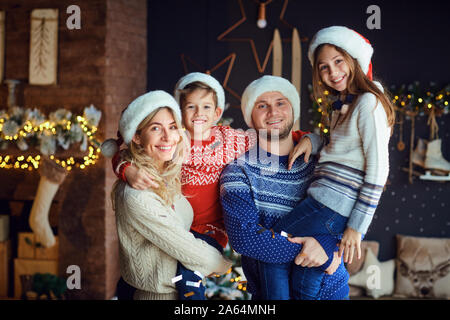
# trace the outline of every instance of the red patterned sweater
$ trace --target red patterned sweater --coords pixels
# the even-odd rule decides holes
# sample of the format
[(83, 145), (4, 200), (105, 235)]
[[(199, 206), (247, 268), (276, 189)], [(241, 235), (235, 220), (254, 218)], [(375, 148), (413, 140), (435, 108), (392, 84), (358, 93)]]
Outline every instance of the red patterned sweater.
[(252, 130), (253, 134), (225, 126), (216, 126), (211, 128), (211, 137), (209, 140), (199, 141), (191, 140), (191, 151), (189, 159), (183, 164), (181, 173), (182, 189), (183, 193), (192, 206), (194, 213), (194, 217), (191, 229), (202, 234), (206, 233), (219, 242), (224, 248), (228, 240), (224, 226), (222, 211), (219, 196), (219, 177), (224, 167), (239, 156), (249, 150), (256, 142), (256, 134)]
[[(222, 247), (226, 246), (228, 239), (225, 230), (222, 209), (220, 202), (219, 191), (219, 177), (224, 167), (229, 163), (250, 149), (256, 142), (256, 135), (254, 130), (245, 132), (241, 129), (234, 129), (227, 126), (214, 126), (211, 130), (211, 136), (209, 140), (199, 141), (191, 140), (191, 151), (189, 157), (182, 167), (181, 175), (182, 191), (186, 198), (190, 203), (193, 209), (194, 215), (191, 229), (202, 234), (207, 234), (216, 240)], [(118, 177), (123, 179), (119, 173), (118, 166), (121, 161), (119, 151), (112, 160), (114, 171)], [(308, 132), (297, 131), (293, 133), (293, 140), (297, 142)]]

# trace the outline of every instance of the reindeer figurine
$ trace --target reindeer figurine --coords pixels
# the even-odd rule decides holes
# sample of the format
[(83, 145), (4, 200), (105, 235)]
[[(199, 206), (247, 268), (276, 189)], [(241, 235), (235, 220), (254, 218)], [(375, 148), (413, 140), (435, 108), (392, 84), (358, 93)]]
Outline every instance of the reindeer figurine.
[[(430, 252), (425, 248), (421, 247), (417, 247), (410, 264), (399, 258), (399, 271), (402, 276), (410, 280), (415, 292), (414, 296), (422, 298), (429, 298), (436, 297), (434, 289), (435, 284), (438, 280), (447, 276), (450, 270), (450, 259), (440, 263), (435, 266)], [(406, 246), (402, 252), (406, 251), (408, 249), (412, 249)]]

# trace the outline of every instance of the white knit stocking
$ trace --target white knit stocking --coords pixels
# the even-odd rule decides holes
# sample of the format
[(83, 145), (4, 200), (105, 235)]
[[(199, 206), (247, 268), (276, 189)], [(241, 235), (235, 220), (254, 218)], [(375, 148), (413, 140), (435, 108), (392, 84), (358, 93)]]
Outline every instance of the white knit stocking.
[(44, 247), (52, 247), (55, 243), (55, 239), (49, 223), (49, 213), (52, 201), (59, 187), (59, 184), (53, 182), (42, 176), (40, 180), (35, 199), (30, 213), (29, 222), (30, 226), (34, 233), (36, 242), (40, 242)]
[(49, 221), (49, 212), (54, 197), (60, 185), (63, 181), (66, 175), (66, 171), (51, 161), (44, 158), (41, 164), (41, 168), (40, 172), (41, 176), (36, 195), (34, 200), (29, 219), (29, 224), (35, 236), (35, 241), (38, 242), (45, 247), (52, 247), (55, 243), (55, 237), (51, 229)]

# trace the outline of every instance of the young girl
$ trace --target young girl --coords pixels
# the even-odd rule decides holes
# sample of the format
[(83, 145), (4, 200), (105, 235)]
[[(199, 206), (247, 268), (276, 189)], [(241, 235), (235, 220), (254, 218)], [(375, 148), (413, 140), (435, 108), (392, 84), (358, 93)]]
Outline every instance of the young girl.
[[(226, 245), (228, 240), (225, 230), (222, 211), (219, 196), (219, 176), (226, 165), (251, 148), (256, 141), (256, 136), (252, 130), (246, 132), (225, 126), (216, 125), (217, 121), (221, 118), (225, 104), (225, 96), (223, 88), (215, 78), (207, 74), (195, 72), (182, 77), (175, 86), (175, 98), (181, 107), (183, 124), (191, 138), (191, 146), (188, 159), (183, 165), (181, 173), (182, 191), (193, 208), (194, 214), (191, 230), (195, 236), (204, 240), (221, 251)], [(125, 161), (120, 162), (120, 154), (116, 154), (113, 160), (113, 166), (118, 177), (127, 182), (133, 187), (140, 189), (145, 189), (151, 186), (152, 177), (136, 167)], [(318, 139), (305, 132), (295, 131), (292, 138), (297, 142), (304, 136), (311, 137), (310, 142), (316, 144)], [(184, 288), (179, 287), (180, 299), (184, 299)], [(313, 149), (311, 144), (307, 153), (318, 149), (317, 144)], [(190, 297), (197, 300), (201, 293)], [(185, 288), (189, 291), (196, 288)], [(183, 273), (183, 266), (179, 273)], [(180, 285), (185, 281), (176, 283)]]
[[(308, 55), (313, 68), (313, 87), (315, 99), (324, 98), (324, 90), (337, 95), (338, 99), (334, 103), (330, 131), (330, 141), (320, 153), (320, 159), (314, 173), (314, 179), (307, 191), (308, 197), (274, 227), (277, 232), (285, 232), (294, 236), (313, 236), (319, 234), (328, 234), (331, 241), (339, 242), (339, 257), (344, 256), (344, 262), (352, 262), (355, 252), (359, 260), (361, 253), (360, 243), (370, 224), (387, 179), (389, 168), (388, 147), (395, 116), (394, 109), (381, 84), (372, 80), (371, 58), (373, 49), (368, 41), (353, 30), (340, 26), (334, 26), (320, 30), (314, 37), (310, 45)], [(317, 299), (324, 271), (332, 259), (320, 268), (307, 268), (307, 262), (295, 261), (302, 266), (294, 266), (290, 278), (291, 296), (295, 299)], [(266, 292), (266, 299), (277, 299), (271, 295), (271, 288), (278, 285), (271, 281), (271, 276), (260, 280)], [(265, 274), (270, 274), (270, 264), (261, 264)]]

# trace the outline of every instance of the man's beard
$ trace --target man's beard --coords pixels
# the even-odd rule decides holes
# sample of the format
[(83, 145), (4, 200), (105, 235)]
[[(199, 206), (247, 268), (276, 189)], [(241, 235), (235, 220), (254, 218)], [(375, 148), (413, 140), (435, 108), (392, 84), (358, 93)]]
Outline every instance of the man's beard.
[[(287, 124), (283, 129), (282, 127), (278, 134), (272, 134), (271, 131), (273, 130), (268, 130), (266, 131), (267, 135), (267, 137), (265, 137), (265, 140), (269, 142), (272, 142), (272, 139), (278, 140), (280, 141), (285, 139), (290, 136), (291, 131), (294, 123), (292, 119), (291, 118), (291, 122)], [(261, 132), (261, 130), (258, 130), (258, 132)]]

